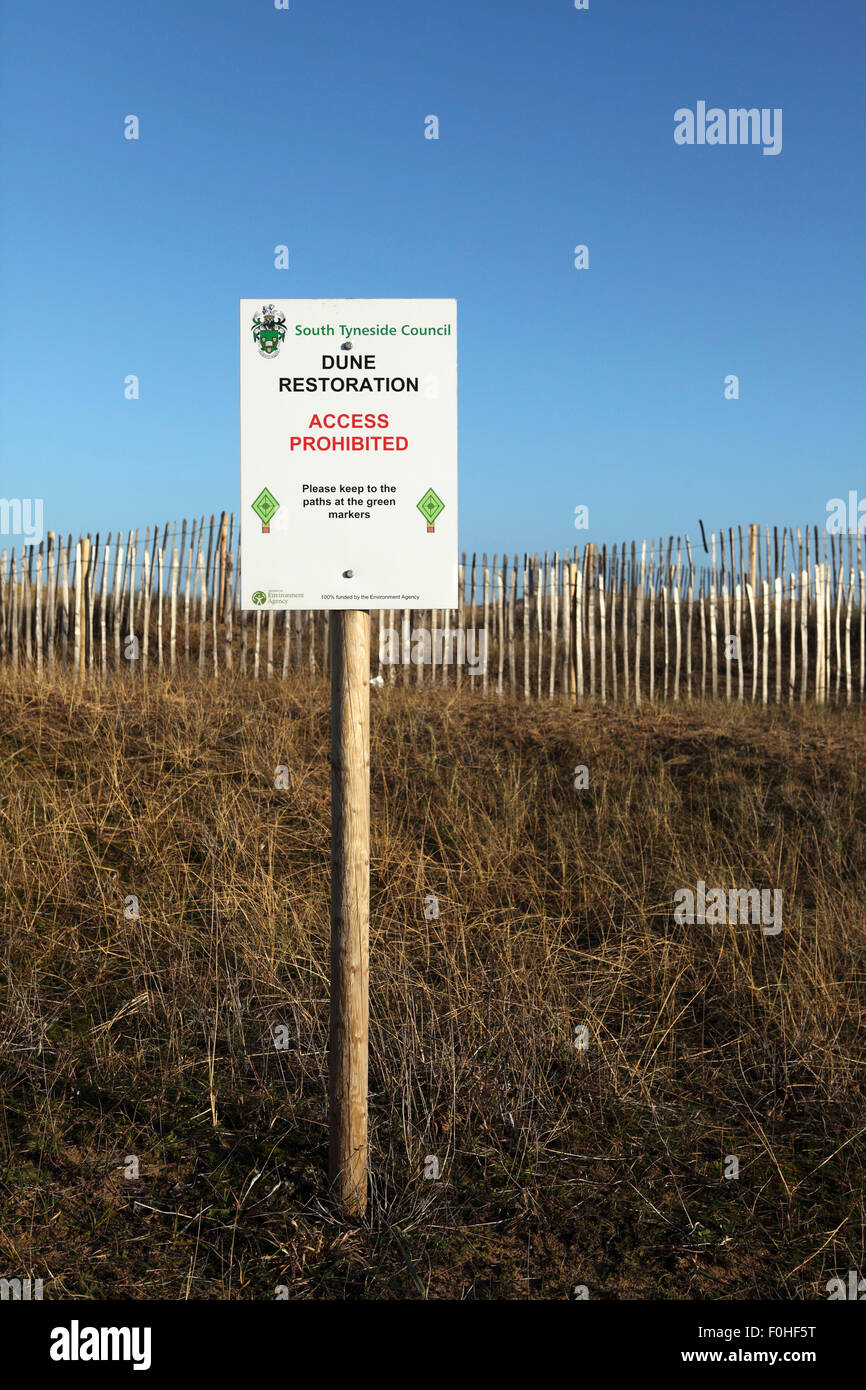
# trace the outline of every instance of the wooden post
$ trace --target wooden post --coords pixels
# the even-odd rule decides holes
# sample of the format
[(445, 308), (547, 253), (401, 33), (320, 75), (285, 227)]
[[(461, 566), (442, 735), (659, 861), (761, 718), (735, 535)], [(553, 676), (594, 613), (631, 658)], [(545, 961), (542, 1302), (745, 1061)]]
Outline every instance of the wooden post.
[[(133, 536), (128, 568), (129, 576), (129, 594), (127, 608), (127, 638), (135, 636), (135, 614), (136, 610), (135, 595), (135, 588), (137, 564), (137, 556), (139, 532), (137, 528)], [(135, 670), (134, 661), (129, 655), (129, 648), (125, 643), (126, 648), (124, 654), (127, 659), (127, 666), (131, 676)], [(130, 645), (134, 651), (134, 643)]]
[(673, 697), (674, 701), (680, 701), (679, 689), (682, 649), (682, 640), (679, 578), (673, 588), (673, 601), (676, 645), (675, 654), (675, 667)]
[(100, 545), (100, 535), (98, 531), (90, 549), (87, 573), (85, 577), (86, 648), (85, 656), (87, 669), (93, 668), (94, 663), (94, 644), (95, 582), (99, 559)]
[(866, 639), (866, 605), (864, 605), (864, 572), (862, 558), (862, 534), (858, 532), (857, 542), (858, 587), (859, 619), (859, 698), (862, 705), (864, 697), (864, 677), (866, 677), (866, 663), (864, 663), (864, 639)]
[(732, 680), (730, 644), (731, 631), (730, 604), (727, 577), (724, 578), (722, 588), (722, 602), (725, 654), (726, 696), (726, 702), (730, 702), (731, 698)]
[[(402, 684), (405, 689), (408, 685), (411, 659), (411, 644), (412, 622), (411, 610), (402, 610), (401, 621), (401, 650), (402, 672)], [(475, 557), (473, 553), (472, 581), (473, 587), (473, 601), (472, 606), (474, 614)], [(471, 626), (474, 630), (474, 618)]]
[(18, 670), (18, 589), (17, 570), (18, 562), (15, 550), (13, 547), (11, 561), (10, 610), (11, 651), (11, 666), (14, 671)]
[[(221, 571), (224, 569), (225, 555), (224, 548), (220, 547), (214, 553), (214, 568), (211, 601), (211, 624), (213, 656), (214, 676), (218, 676), (218, 622), (221, 609), (221, 597), (224, 593), (223, 573), (218, 573), (218, 565)], [(272, 659), (274, 610), (269, 610), (269, 661), (272, 666)], [(222, 522), (219, 530), (222, 531)]]
[(845, 669), (846, 691), (846, 704), (851, 705), (853, 695), (851, 649), (851, 612), (853, 601), (853, 568), (849, 565), (849, 580), (846, 603), (845, 634)]
[(769, 651), (769, 591), (768, 581), (765, 577), (761, 582), (762, 586), (763, 643), (762, 648), (762, 702), (765, 706), (768, 702), (768, 673)]
[(670, 537), (666, 555), (664, 569), (662, 577), (663, 587), (662, 592), (664, 632), (664, 699), (668, 700), (669, 688), (670, 641), (669, 634), (670, 610), (672, 602), (671, 591), (674, 585), (674, 578), (671, 563), (671, 556), (673, 537)]
[[(248, 614), (246, 609), (241, 606), (242, 580), (242, 565), (240, 544), (239, 542), (238, 553), (238, 574), (237, 579), (239, 599), (239, 607), (238, 618), (240, 629), (239, 658), (241, 673), (244, 678), (247, 674), (248, 626)], [(298, 666), (300, 669), (300, 629), (301, 615), (300, 610), (295, 610), (294, 615), (295, 630), (297, 634), (297, 654)]]
[(7, 646), (7, 594), (6, 575), (7, 553), (5, 549), (0, 554), (0, 657), (5, 661)]
[(794, 704), (794, 693), (796, 686), (796, 578), (793, 570), (788, 583), (788, 619), (790, 619), (790, 631), (788, 631), (788, 652), (790, 652), (790, 671), (788, 671), (788, 705)]
[(694, 567), (689, 538), (688, 534), (685, 538), (689, 565), (688, 609), (687, 654), (686, 658), (687, 666), (687, 690), (688, 700), (692, 699), (692, 642), (694, 599)]
[(699, 604), (701, 639), (701, 698), (705, 698), (706, 688), (706, 617), (704, 593), (706, 569), (702, 568), (699, 583)]
[(573, 613), (572, 634), (572, 658), (569, 669), (569, 693), (572, 703), (576, 697), (581, 704), (584, 698), (583, 632), (584, 584), (586, 569), (586, 546), (584, 550), (583, 566), (579, 561), (579, 546), (575, 545), (574, 550), (575, 559), (569, 565), (569, 609)]
[(816, 561), (814, 565), (815, 588), (816, 636), (815, 681), (814, 699), (816, 704), (824, 703), (823, 679), (824, 675), (824, 602), (822, 565)]
[(808, 679), (808, 619), (809, 597), (809, 577), (807, 569), (803, 567), (801, 571), (800, 584), (800, 617), (802, 670), (801, 681), (801, 703), (805, 703), (806, 699)]
[(595, 632), (596, 555), (594, 543), (590, 542), (585, 546), (584, 565), (584, 584), (583, 589), (586, 600), (586, 610), (589, 656), (589, 699), (594, 702), (596, 691), (595, 675), (596, 671), (596, 655)]
[[(439, 630), (442, 640), (442, 659), (439, 665), (441, 669), (442, 685), (448, 685), (448, 671), (450, 651), (450, 609), (442, 609), (442, 626)], [(436, 649), (435, 634), (436, 629), (435, 624), (432, 633), (434, 637), (434, 649), (432, 653), (435, 661), (435, 653)], [(514, 614), (508, 619), (512, 626)], [(512, 650), (514, 645), (512, 633)]]
[(332, 800), (329, 1097), (329, 1170), (332, 1193), (346, 1216), (364, 1216), (367, 1201), (368, 1018), (369, 1012), (369, 836), (370, 802), (369, 722), (370, 616), (367, 611), (334, 611), (331, 615), (331, 794)]
[[(157, 613), (157, 665), (160, 672), (163, 668), (163, 602), (165, 541), (165, 537), (162, 545), (157, 552), (157, 598), (158, 602)], [(167, 537), (167, 526), (165, 535)]]
[(529, 644), (530, 622), (530, 556), (525, 551), (523, 559), (523, 598), (522, 611), (523, 633), (523, 675), (524, 701), (528, 704), (530, 697)]
[[(226, 670), (231, 673), (233, 669), (233, 629), (235, 605), (237, 601), (236, 592), (236, 570), (234, 542), (235, 530), (235, 517), (232, 511), (229, 518), (226, 564), (227, 566), (225, 604), (223, 612), (225, 653)], [(284, 613), (284, 622), (287, 622), (288, 613)]]
[(182, 553), (183, 540), (182, 539), (180, 555), (175, 547), (173, 538), (171, 560), (171, 598), (170, 621), (170, 671), (173, 676), (176, 669), (176, 642), (179, 563)]
[(717, 698), (718, 667), (717, 646), (717, 586), (718, 580), (716, 550), (716, 534), (712, 531), (711, 536), (712, 568), (709, 599), (710, 643), (711, 675), (711, 688), (713, 700)]
[(24, 561), (22, 572), (23, 606), (23, 615), (25, 646), (25, 656), (27, 667), (32, 665), (31, 612), (31, 580), (32, 556), (33, 546), (23, 548)]
[(35, 619), (36, 663), (37, 673), (41, 674), (42, 670), (42, 577), (43, 556), (41, 544), (36, 559)]
[(746, 594), (751, 622), (752, 642), (752, 702), (756, 699), (758, 676), (760, 661), (758, 644), (755, 598), (751, 583), (746, 583)]
[[(845, 587), (845, 579), (844, 562), (842, 552), (842, 538), (840, 534), (839, 541), (839, 568), (837, 576), (834, 556), (834, 569), (835, 603), (835, 642), (836, 672), (835, 691), (837, 703), (839, 699), (842, 667), (842, 653), (840, 623), (842, 599)], [(831, 549), (835, 543), (831, 535)]]
[(561, 604), (562, 620), (562, 642), (563, 652), (560, 689), (563, 697), (573, 698), (574, 682), (573, 676), (574, 670), (571, 625), (574, 596), (574, 567), (571, 558), (571, 551), (567, 547), (562, 564), (562, 600)]
[[(145, 571), (144, 558), (150, 545), (150, 528), (146, 527), (142, 559), (142, 579), (139, 587), (140, 605), (138, 598), (133, 597), (133, 619), (139, 612), (139, 606), (141, 610), (141, 619), (143, 624), (143, 616), (145, 596), (144, 595), (144, 569)], [(138, 532), (136, 532), (136, 543), (137, 545)]]
[(603, 563), (599, 568), (597, 578), (600, 642), (599, 658), (600, 662), (600, 697), (602, 705), (606, 703), (606, 610), (605, 587), (605, 568)]
[(47, 536), (47, 565), (46, 580), (47, 584), (46, 601), (45, 636), (48, 669), (53, 671), (55, 659), (54, 644), (55, 639), (56, 607), (56, 576), (57, 556), (56, 537), (54, 531), (48, 531)]
[(649, 699), (652, 703), (655, 698), (655, 620), (656, 598), (655, 549), (654, 539), (651, 544), (650, 570), (649, 611), (649, 640), (648, 644), (649, 660)]
[[(205, 601), (210, 591), (211, 565), (213, 552), (214, 526), (215, 516), (211, 515), (210, 520), (208, 538), (207, 556), (205, 568), (204, 590)], [(202, 531), (203, 529), (204, 518), (202, 518)], [(206, 610), (206, 601), (205, 603), (205, 612)]]
[(496, 617), (498, 650), (497, 654), (498, 664), (496, 694), (501, 697), (504, 692), (503, 682), (505, 651), (505, 585), (507, 581), (506, 558), (503, 553), (501, 573), (498, 567), (494, 556), (494, 572), (497, 586), (496, 593)]
[[(284, 615), (283, 659), (282, 666), (282, 679), (287, 680), (291, 665), (291, 610), (285, 609)], [(231, 659), (231, 617), (227, 631), (226, 642), (227, 666), (231, 669), (230, 663)], [(230, 563), (232, 563), (232, 558), (230, 554)]]
[(473, 552), (472, 557), (470, 585), (470, 628), (475, 630), (476, 622), (476, 553)]
[(221, 615), (224, 610), (227, 571), (226, 562), (228, 535), (228, 522), (227, 515), (224, 511), (221, 516), (218, 541), (219, 551), (219, 597), (218, 610)]
[(465, 592), (466, 570), (466, 553), (463, 551), (458, 570), (458, 607), (456, 615), (456, 635), (455, 639), (456, 649), (456, 668), (455, 681), (458, 691), (462, 686), (462, 674), (465, 661)]
[(744, 695), (742, 640), (742, 584), (737, 582), (735, 593), (735, 627), (738, 675), (738, 703), (743, 704)]
[[(270, 609), (268, 613), (267, 642), (267, 678), (271, 680), (274, 676), (274, 648), (275, 628), (276, 610)], [(215, 675), (216, 673), (216, 645), (215, 647)], [(216, 631), (214, 631), (214, 640), (216, 644)]]
[(75, 615), (75, 666), (78, 674), (82, 675), (85, 668), (86, 644), (86, 617), (87, 613), (86, 580), (89, 568), (91, 542), (89, 537), (78, 539), (76, 552), (75, 589), (76, 610)]
[[(830, 566), (826, 559), (822, 563), (823, 584), (825, 611), (825, 625), (824, 650), (825, 666), (824, 689), (824, 704), (828, 701), (831, 688), (832, 627), (832, 603), (833, 581), (831, 577)], [(826, 546), (826, 531), (823, 539)]]
[(122, 532), (118, 530), (114, 573), (112, 587), (112, 628), (115, 654), (114, 665), (116, 673), (120, 668), (121, 642), (121, 632), (123, 608), (123, 581), (122, 577), (125, 572), (126, 556), (126, 549), (122, 541)]
[[(481, 557), (482, 589), (482, 606), (484, 606), (484, 640), (487, 644), (488, 654), (491, 643), (491, 572), (488, 568), (487, 559), (487, 551)], [(482, 692), (487, 696), (487, 669), (490, 655), (484, 665), (484, 670), (481, 674), (481, 684)]]
[[(235, 598), (234, 589), (235, 568), (234, 563), (234, 554), (230, 538), (226, 559), (226, 581), (224, 599), (223, 619), (224, 629), (224, 649), (225, 663), (227, 672), (232, 673), (233, 669), (233, 614)], [(287, 637), (284, 635), (284, 659), (283, 676), (286, 676), (286, 664), (288, 657)], [(284, 634), (288, 632), (288, 612), (284, 616)]]
[(550, 700), (554, 699), (556, 668), (559, 594), (559, 574), (560, 566), (558, 552), (554, 552), (552, 564), (549, 575), (550, 593), (550, 663), (548, 692)]
[[(190, 541), (187, 557), (184, 602), (184, 614), (185, 630), (184, 653), (185, 664), (188, 669), (190, 662), (190, 600), (191, 580), (194, 564), (195, 544), (197, 523), (194, 519), (191, 526)], [(194, 606), (194, 588), (192, 600)]]
[(143, 620), (142, 661), (141, 668), (142, 675), (146, 676), (148, 668), (149, 650), (149, 634), (151, 599), (151, 561), (146, 542), (143, 553), (142, 566)]
[[(507, 629), (509, 668), (509, 693), (514, 699), (516, 691), (516, 644), (515, 633), (516, 623), (515, 618), (518, 556), (516, 554), (510, 571), (507, 616)], [(447, 675), (443, 670), (443, 682), (447, 683)]]
[[(76, 544), (75, 561), (72, 586), (73, 604), (72, 632), (73, 638), (73, 669), (77, 676), (79, 673), (80, 657), (81, 611), (82, 600), (80, 579), (81, 571), (81, 539)], [(22, 600), (24, 591), (23, 586), (23, 570), (22, 573)]]
[(543, 658), (543, 586), (539, 555), (535, 552), (533, 563), (535, 578), (535, 595), (536, 603), (535, 607), (537, 644), (537, 670), (536, 691), (537, 697), (540, 701), (542, 690)]
[(622, 609), (623, 680), (624, 690), (624, 696), (627, 702), (630, 692), (630, 682), (628, 641), (628, 611), (634, 564), (632, 559), (632, 576), (628, 574), (625, 542), (623, 541), (621, 583)]
[(634, 679), (635, 701), (637, 705), (641, 705), (640, 664), (645, 575), (645, 565), (646, 541), (642, 541), (640, 571), (636, 593), (635, 653)]
[(774, 632), (776, 655), (776, 703), (781, 703), (782, 675), (782, 615), (783, 579), (781, 575), (776, 575), (774, 579)]
[[(201, 543), (201, 532), (198, 556), (198, 579), (200, 587), (199, 598), (199, 641), (198, 662), (199, 672), (203, 677), (205, 666), (206, 622), (207, 588), (207, 577), (205, 560)], [(261, 609), (257, 614), (257, 618), (261, 619)], [(257, 627), (260, 631), (260, 621)]]
[(100, 666), (103, 677), (107, 674), (107, 654), (106, 650), (107, 634), (107, 615), (108, 589), (107, 585), (110, 559), (111, 533), (110, 531), (105, 546), (103, 558), (103, 566), (100, 590)]

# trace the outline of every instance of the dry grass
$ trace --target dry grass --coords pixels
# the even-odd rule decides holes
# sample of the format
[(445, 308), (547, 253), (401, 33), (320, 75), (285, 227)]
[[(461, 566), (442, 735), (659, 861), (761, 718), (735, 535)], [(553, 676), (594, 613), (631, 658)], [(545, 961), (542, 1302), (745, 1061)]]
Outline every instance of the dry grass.
[[(273, 1298), (280, 1284), (294, 1297), (567, 1298), (580, 1283), (596, 1298), (823, 1297), (827, 1277), (863, 1265), (863, 1037), (866, 725), (857, 711), (686, 706), (649, 711), (485, 703), (446, 691), (373, 691), (371, 1209), (365, 1226), (342, 1227), (327, 1207), (325, 1112), (329, 864), (328, 692), (324, 683), (114, 681), (82, 688), (25, 677), (1, 681), (3, 791), (0, 872), (4, 886), (0, 1274), (44, 1278), (46, 1297)], [(783, 933), (773, 938), (754, 926), (677, 926), (672, 917), (674, 891), (704, 879), (709, 886), (783, 888)], [(589, 766), (590, 789), (574, 790), (574, 765)], [(740, 1157), (739, 1181), (722, 1176), (727, 1154)], [(276, 765), (288, 766), (290, 790), (274, 789)], [(438, 1157), (440, 1180), (424, 1179), (425, 1156)], [(587, 1052), (573, 1046), (579, 1024), (591, 1030)], [(123, 915), (130, 894), (140, 899), (139, 920)], [(425, 917), (426, 895), (438, 896), (439, 919)], [(127, 1155), (138, 1156), (140, 1177), (124, 1176)]]

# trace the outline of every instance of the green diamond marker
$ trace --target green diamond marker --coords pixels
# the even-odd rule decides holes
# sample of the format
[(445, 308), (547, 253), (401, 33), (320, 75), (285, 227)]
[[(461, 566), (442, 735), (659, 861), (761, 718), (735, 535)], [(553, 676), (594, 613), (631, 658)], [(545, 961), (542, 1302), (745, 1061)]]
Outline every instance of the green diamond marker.
[(280, 505), (266, 487), (259, 495), (252, 504), (252, 509), (256, 512), (262, 523), (262, 533), (267, 534), (270, 530), (270, 522), (278, 509)]
[(432, 533), (434, 529), (434, 523), (442, 511), (445, 505), (431, 487), (425, 494), (419, 502), (417, 506), (428, 523), (427, 528), (428, 533)]

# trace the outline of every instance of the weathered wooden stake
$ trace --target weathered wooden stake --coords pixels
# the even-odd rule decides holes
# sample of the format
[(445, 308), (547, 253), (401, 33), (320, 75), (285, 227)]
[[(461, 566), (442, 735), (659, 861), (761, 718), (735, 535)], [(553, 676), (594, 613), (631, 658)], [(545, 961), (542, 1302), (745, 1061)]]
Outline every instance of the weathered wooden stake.
[(370, 721), (369, 710), (370, 616), (367, 611), (334, 611), (331, 615), (331, 921), (329, 1091), (329, 1165), (332, 1194), (345, 1215), (359, 1217), (365, 1213), (367, 1202), (368, 1018), (369, 1014), (369, 929)]

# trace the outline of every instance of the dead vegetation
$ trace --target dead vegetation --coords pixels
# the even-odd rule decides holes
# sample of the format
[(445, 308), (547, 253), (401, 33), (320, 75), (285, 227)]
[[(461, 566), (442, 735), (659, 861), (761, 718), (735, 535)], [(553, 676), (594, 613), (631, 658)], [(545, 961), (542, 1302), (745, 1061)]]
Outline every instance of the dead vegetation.
[[(568, 1298), (583, 1283), (593, 1298), (823, 1298), (827, 1278), (863, 1266), (865, 726), (857, 710), (682, 705), (677, 709), (521, 705), (442, 690), (372, 692), (371, 1205), (366, 1225), (345, 1229), (328, 1209), (325, 1117), (329, 867), (328, 687), (322, 682), (49, 680), (23, 675), (1, 681), (2, 1077), (0, 1274), (45, 1279), (45, 1298), (274, 1298), (282, 1285), (292, 1298)], [(678, 926), (671, 915), (675, 890), (706, 884), (783, 889), (783, 931), (773, 938), (754, 926)], [(726, 1155), (739, 1158), (739, 1179), (724, 1178)], [(588, 767), (589, 788), (574, 789), (576, 765)], [(289, 790), (275, 789), (277, 766), (288, 767)]]

